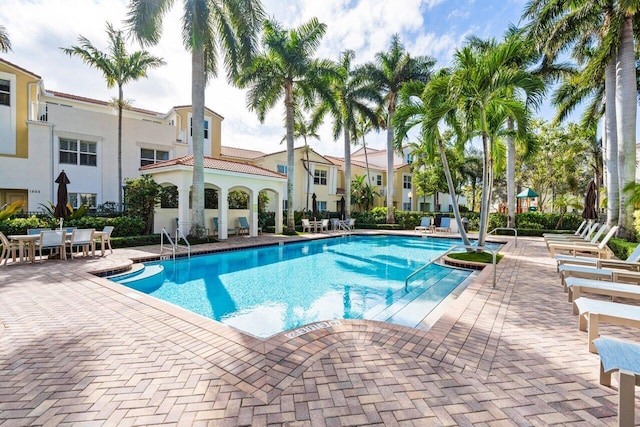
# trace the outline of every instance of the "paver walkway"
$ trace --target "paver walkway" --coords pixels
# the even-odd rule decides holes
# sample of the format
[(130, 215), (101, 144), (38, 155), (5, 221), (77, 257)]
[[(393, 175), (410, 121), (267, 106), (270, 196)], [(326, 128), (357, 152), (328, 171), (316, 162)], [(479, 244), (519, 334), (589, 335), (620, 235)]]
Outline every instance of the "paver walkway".
[[(32, 265), (12, 265), (0, 268), (0, 425), (286, 425), (290, 426), (403, 425), (615, 425), (617, 418), (616, 390), (598, 385), (598, 356), (588, 352), (586, 333), (578, 331), (578, 321), (561, 289), (555, 268), (541, 239), (519, 238), (517, 248), (510, 242), (498, 269), (497, 287), (492, 289), (489, 271), (483, 272), (448, 308), (438, 322), (428, 331), (369, 321), (344, 321), (320, 325), (291, 339), (282, 333), (266, 340), (255, 339), (225, 326), (132, 291), (85, 272), (116, 269), (131, 258), (145, 255), (144, 249), (119, 250), (100, 259), (44, 262)], [(638, 331), (602, 325), (600, 333), (640, 341)], [(224, 245), (240, 245), (274, 238), (234, 238)]]

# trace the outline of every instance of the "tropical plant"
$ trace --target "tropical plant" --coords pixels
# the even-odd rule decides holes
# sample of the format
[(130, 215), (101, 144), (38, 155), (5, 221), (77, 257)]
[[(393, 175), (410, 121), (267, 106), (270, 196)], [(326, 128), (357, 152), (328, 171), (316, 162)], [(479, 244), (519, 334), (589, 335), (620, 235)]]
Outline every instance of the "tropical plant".
[(12, 50), (11, 46), (11, 42), (7, 31), (5, 27), (1, 25), (0, 26), (0, 52), (8, 52)]
[[(626, 184), (635, 181), (636, 157), (637, 76), (635, 59), (633, 22), (640, 9), (640, 1), (611, 1), (595, 2), (586, 0), (567, 2), (552, 0), (532, 0), (525, 9), (523, 18), (531, 20), (528, 31), (545, 55), (544, 61), (552, 62), (563, 52), (571, 48), (573, 57), (578, 61), (586, 64), (580, 75), (580, 81), (575, 86), (587, 92), (601, 90), (601, 83), (604, 79), (604, 101), (605, 107), (604, 132), (605, 152), (609, 155), (606, 163), (608, 182), (608, 222), (612, 223), (617, 221), (620, 228), (619, 234), (625, 235), (627, 229), (632, 231), (633, 209), (626, 201), (627, 194), (622, 190)], [(629, 230), (629, 235), (635, 234)]]
[(158, 184), (148, 175), (143, 175), (134, 179), (125, 178), (125, 203), (127, 207), (127, 213), (134, 217), (142, 219), (145, 223), (144, 234), (151, 234), (153, 231), (153, 222), (155, 207), (161, 202), (162, 187)]
[(360, 207), (361, 210), (368, 211), (373, 204), (374, 198), (380, 194), (374, 190), (368, 182), (366, 175), (356, 175), (354, 180), (352, 181), (351, 190), (351, 200)]
[[(387, 191), (386, 198), (388, 207), (393, 207), (394, 171), (394, 153), (401, 150), (401, 147), (394, 146), (394, 131), (393, 118), (396, 110), (398, 93), (406, 83), (413, 81), (425, 83), (430, 79), (435, 60), (427, 56), (412, 57), (404, 48), (398, 35), (393, 35), (387, 52), (378, 52), (375, 57), (375, 63), (369, 63), (359, 68), (359, 73), (364, 73), (371, 82), (378, 87), (383, 96), (383, 105), (386, 109), (386, 119), (387, 139), (386, 143), (387, 155)], [(387, 212), (387, 223), (395, 223), (394, 209), (389, 208)]]
[[(204, 238), (205, 230), (204, 193), (204, 122), (205, 86), (209, 79), (217, 75), (218, 67), (218, 54), (221, 54), (229, 82), (234, 80), (239, 71), (249, 63), (257, 43), (257, 36), (263, 16), (263, 10), (259, 0), (183, 0), (184, 12), (182, 16), (182, 33), (184, 46), (191, 54), (192, 76), (192, 129), (194, 165), (193, 170), (191, 235)], [(127, 24), (134, 35), (143, 45), (156, 44), (160, 41), (162, 19), (174, 3), (174, 0), (130, 0)]]
[[(529, 116), (527, 105), (538, 105), (541, 101), (545, 86), (541, 79), (523, 70), (513, 66), (513, 57), (521, 52), (514, 43), (501, 43), (494, 48), (483, 51), (467, 46), (455, 52), (452, 75), (448, 81), (452, 98), (447, 104), (453, 104), (460, 115), (464, 118), (465, 128), (480, 136), (483, 149), (483, 186), (481, 198), (480, 223), (478, 245), (483, 247), (488, 229), (488, 217), (494, 169), (495, 139), (509, 118), (516, 127), (513, 132), (516, 137), (524, 138), (527, 133)], [(518, 98), (522, 94), (526, 99)]]
[[(377, 115), (370, 105), (380, 104), (382, 100), (378, 91), (362, 74), (356, 76), (352, 69), (352, 62), (355, 57), (355, 53), (348, 49), (340, 55), (339, 61), (335, 65), (338, 74), (332, 79), (330, 88), (333, 94), (333, 98), (320, 103), (314, 113), (314, 123), (318, 125), (326, 113), (333, 117), (333, 136), (336, 141), (342, 131), (344, 147), (344, 170), (345, 194), (351, 194), (351, 144), (359, 118), (365, 118), (372, 122), (377, 121)], [(347, 196), (345, 206), (345, 217), (350, 219), (351, 211), (351, 198)]]
[(77, 45), (67, 48), (60, 49), (70, 56), (78, 56), (88, 65), (102, 72), (105, 78), (108, 88), (118, 86), (118, 96), (116, 104), (118, 111), (118, 137), (117, 148), (118, 170), (118, 204), (122, 203), (122, 184), (123, 180), (122, 173), (122, 110), (128, 107), (123, 95), (123, 86), (142, 77), (147, 77), (147, 69), (156, 68), (165, 64), (162, 58), (156, 57), (145, 51), (138, 51), (128, 54), (122, 31), (114, 29), (111, 24), (107, 22), (106, 29), (109, 41), (109, 49), (108, 53), (99, 50), (85, 37), (79, 36)]
[(400, 93), (401, 101), (393, 125), (397, 127), (396, 144), (405, 138), (410, 130), (418, 125), (421, 136), (420, 140), (421, 152), (432, 160), (436, 155), (436, 151), (439, 152), (449, 193), (452, 201), (453, 212), (464, 244), (471, 245), (463, 225), (451, 172), (446, 154), (446, 147), (440, 125), (443, 124), (456, 131), (459, 141), (463, 138), (460, 131), (460, 127), (456, 115), (456, 100), (450, 91), (452, 87), (452, 76), (448, 70), (442, 70), (427, 84), (414, 82), (405, 86)]
[(16, 201), (10, 204), (3, 205), (0, 209), (0, 221), (4, 221), (19, 211), (21, 211), (27, 202), (22, 200)]
[(353, 134), (354, 144), (358, 144), (359, 139), (364, 150), (366, 174), (368, 182), (370, 183), (371, 177), (368, 158), (368, 151), (365, 136), (373, 130), (379, 131), (384, 122), (384, 121), (380, 114), (380, 110), (376, 110), (376, 121), (371, 121), (361, 116), (358, 119)]
[(257, 55), (250, 66), (239, 77), (237, 81), (241, 87), (248, 87), (247, 100), (249, 109), (256, 112), (260, 121), (264, 121), (266, 113), (275, 106), (280, 99), (284, 98), (287, 147), (287, 233), (295, 233), (294, 203), (294, 122), (296, 106), (310, 107), (318, 97), (324, 101), (331, 102), (332, 95), (329, 89), (330, 78), (336, 75), (332, 61), (314, 59), (313, 57), (326, 30), (326, 25), (319, 22), (315, 17), (295, 29), (286, 30), (278, 22), (271, 20), (264, 20), (264, 31), (262, 43), (265, 51)]

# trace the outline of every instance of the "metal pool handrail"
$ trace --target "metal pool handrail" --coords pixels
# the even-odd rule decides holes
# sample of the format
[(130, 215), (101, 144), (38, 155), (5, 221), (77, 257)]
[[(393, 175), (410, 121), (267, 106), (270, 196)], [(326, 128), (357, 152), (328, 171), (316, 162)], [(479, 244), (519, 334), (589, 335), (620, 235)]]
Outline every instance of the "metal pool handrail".
[(496, 284), (496, 252), (483, 246), (465, 245), (460, 244), (453, 246), (443, 253), (434, 259), (431, 260), (407, 276), (405, 280), (405, 291), (409, 290), (408, 289), (408, 284), (409, 280), (439, 259), (447, 255), (455, 249), (461, 249), (461, 248), (478, 250), (477, 249), (488, 252), (492, 254), (493, 276), (493, 282), (492, 287), (495, 288)]
[[(190, 258), (190, 248), (191, 250), (190, 244), (187, 239), (184, 235), (181, 229), (177, 228), (176, 231), (175, 246), (176, 248), (180, 248), (184, 247), (187, 250), (188, 254), (188, 258)], [(180, 245), (179, 243), (181, 237), (184, 241), (186, 245)]]
[(495, 231), (500, 230), (505, 230), (512, 231), (514, 232), (515, 240), (515, 247), (517, 247), (517, 240), (518, 234), (516, 229), (515, 228), (505, 227), (497, 227), (490, 231), (488, 234), (493, 234)]
[(171, 246), (173, 259), (175, 260), (176, 245), (173, 241), (171, 237), (164, 227), (162, 228), (161, 239), (161, 246), (160, 250), (161, 254), (163, 253), (164, 249), (164, 237), (166, 236)]

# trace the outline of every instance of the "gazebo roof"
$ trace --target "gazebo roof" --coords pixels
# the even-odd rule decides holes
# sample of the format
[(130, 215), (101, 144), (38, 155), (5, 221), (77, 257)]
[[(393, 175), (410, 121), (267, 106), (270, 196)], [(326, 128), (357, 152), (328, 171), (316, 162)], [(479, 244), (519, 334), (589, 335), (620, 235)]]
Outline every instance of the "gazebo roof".
[(535, 192), (529, 188), (516, 195), (516, 198), (534, 198), (539, 196), (538, 193)]
[[(286, 175), (257, 166), (240, 162), (220, 159), (204, 156), (204, 168), (209, 169), (246, 174), (263, 176), (273, 178), (286, 179)], [(151, 165), (147, 165), (140, 168), (141, 171), (146, 171), (173, 166), (180, 166), (180, 165), (193, 167), (194, 163), (193, 155), (182, 157), (156, 163)]]

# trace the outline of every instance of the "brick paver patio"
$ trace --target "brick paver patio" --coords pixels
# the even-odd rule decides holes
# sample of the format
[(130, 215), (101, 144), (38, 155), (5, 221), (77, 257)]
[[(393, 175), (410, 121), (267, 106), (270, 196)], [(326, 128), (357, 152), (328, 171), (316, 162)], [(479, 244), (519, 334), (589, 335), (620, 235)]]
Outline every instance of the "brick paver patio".
[[(302, 426), (399, 425), (614, 425), (617, 420), (617, 390), (598, 385), (598, 356), (588, 352), (586, 333), (580, 332), (542, 239), (520, 237), (517, 248), (510, 237), (509, 242), (499, 265), (497, 287), (492, 289), (489, 268), (467, 287), (429, 330), (418, 330), (373, 321), (341, 320), (332, 326), (324, 325), (290, 339), (282, 333), (263, 341), (87, 273), (93, 271), (118, 269), (158, 248), (118, 250), (104, 257), (0, 267), (0, 425), (273, 425)], [(210, 247), (238, 246), (280, 239), (274, 235), (255, 238), (236, 238)], [(603, 325), (600, 333), (640, 341), (638, 331)]]

